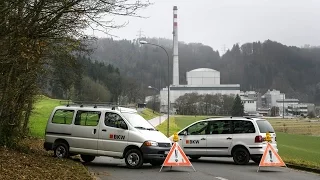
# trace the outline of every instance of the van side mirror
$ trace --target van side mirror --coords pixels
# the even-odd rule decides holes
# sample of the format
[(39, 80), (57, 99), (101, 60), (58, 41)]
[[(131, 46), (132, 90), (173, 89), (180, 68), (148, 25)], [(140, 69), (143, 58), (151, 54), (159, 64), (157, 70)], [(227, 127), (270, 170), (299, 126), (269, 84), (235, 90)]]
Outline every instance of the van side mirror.
[(183, 134), (185, 136), (187, 136), (188, 135), (187, 131), (184, 131)]
[(128, 127), (124, 121), (121, 121), (120, 124), (120, 128), (123, 129), (128, 129)]

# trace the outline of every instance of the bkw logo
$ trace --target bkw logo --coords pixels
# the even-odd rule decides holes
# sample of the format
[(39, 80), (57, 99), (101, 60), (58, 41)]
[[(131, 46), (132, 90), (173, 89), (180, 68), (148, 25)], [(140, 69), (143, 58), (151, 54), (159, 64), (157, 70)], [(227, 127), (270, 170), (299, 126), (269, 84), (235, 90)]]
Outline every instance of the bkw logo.
[(109, 138), (112, 139), (124, 140), (125, 138), (125, 136), (124, 135), (120, 135), (110, 134)]
[(186, 144), (199, 144), (199, 140), (186, 140)]

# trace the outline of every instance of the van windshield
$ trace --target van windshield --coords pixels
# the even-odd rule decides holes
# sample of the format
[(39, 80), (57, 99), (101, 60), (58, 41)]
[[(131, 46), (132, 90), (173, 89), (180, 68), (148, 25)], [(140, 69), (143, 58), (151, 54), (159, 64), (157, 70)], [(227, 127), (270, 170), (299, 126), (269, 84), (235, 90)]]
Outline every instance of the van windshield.
[(141, 129), (151, 130), (155, 130), (155, 129), (148, 121), (138, 114), (134, 113), (130, 113), (124, 112), (122, 113), (124, 117), (125, 117), (127, 121), (128, 120), (130, 124), (136, 128)]
[(260, 130), (260, 133), (267, 133), (265, 132), (273, 133), (275, 132), (271, 124), (266, 120), (258, 120), (256, 121)]

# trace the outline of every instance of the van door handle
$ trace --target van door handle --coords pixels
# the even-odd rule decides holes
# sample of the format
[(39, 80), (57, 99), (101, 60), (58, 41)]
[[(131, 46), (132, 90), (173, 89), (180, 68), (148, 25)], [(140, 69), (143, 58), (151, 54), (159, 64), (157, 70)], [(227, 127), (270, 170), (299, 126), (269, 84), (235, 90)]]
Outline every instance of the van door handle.
[(229, 137), (225, 139), (230, 140), (233, 138)]
[(96, 129), (94, 129), (93, 132), (93, 134), (96, 134)]
[(206, 140), (206, 138), (201, 138), (201, 140)]
[(106, 129), (102, 129), (102, 131), (106, 132)]

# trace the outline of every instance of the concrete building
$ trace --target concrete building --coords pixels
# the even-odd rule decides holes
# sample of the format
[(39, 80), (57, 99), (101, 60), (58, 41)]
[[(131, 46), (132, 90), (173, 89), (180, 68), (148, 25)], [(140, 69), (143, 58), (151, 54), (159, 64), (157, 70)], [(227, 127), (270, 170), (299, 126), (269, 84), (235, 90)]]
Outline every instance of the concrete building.
[[(283, 114), (285, 115), (289, 115), (287, 114), (288, 110), (288, 107), (291, 105), (295, 105), (299, 104), (299, 100), (297, 99), (278, 99), (277, 101), (276, 99), (277, 105), (278, 108), (279, 106), (279, 115), (282, 116)], [(284, 109), (284, 113), (283, 112)]]
[(250, 114), (255, 113), (257, 113), (257, 105), (258, 93), (254, 91), (247, 91), (245, 92), (241, 91), (239, 95), (244, 105), (244, 110), (245, 112)]
[(301, 116), (299, 115), (307, 116), (310, 112), (314, 112), (315, 110), (315, 105), (310, 103), (300, 103), (302, 104), (297, 104), (289, 105), (288, 108), (288, 113), (294, 115), (296, 115)]
[(247, 98), (243, 97), (245, 98), (241, 98), (242, 101), (244, 106), (244, 111), (247, 113), (251, 113), (249, 114), (253, 113), (256, 113), (257, 111), (256, 100)]
[[(188, 93), (197, 93), (202, 95), (206, 94), (210, 94), (235, 95), (240, 93), (240, 84), (220, 84), (220, 72), (212, 69), (204, 68), (200, 68), (187, 72), (187, 85), (182, 85), (170, 86), (170, 95), (171, 107), (173, 106), (175, 101), (180, 97)], [(161, 101), (162, 107), (161, 112), (167, 112), (167, 107), (168, 101), (167, 103), (168, 89), (164, 87), (160, 92)]]
[(285, 99), (285, 94), (280, 92), (281, 91), (277, 90), (273, 89), (272, 91), (268, 90), (263, 96), (263, 100), (265, 101), (264, 103), (264, 107), (271, 108), (274, 106), (276, 106), (277, 108), (278, 103), (277, 105), (277, 100), (281, 99)]

